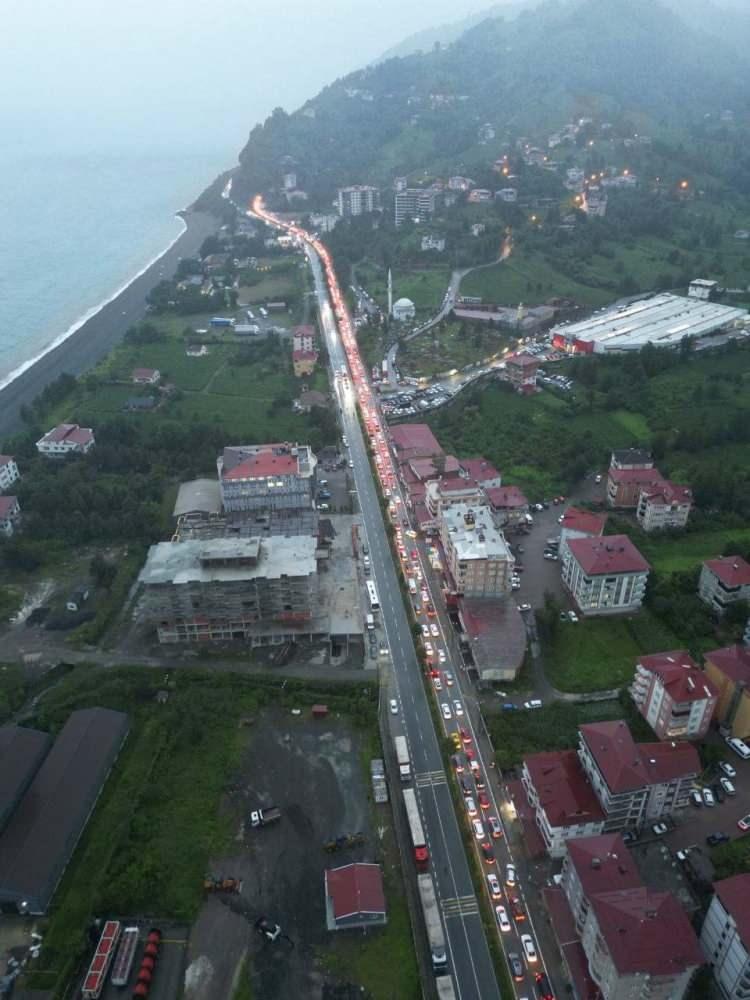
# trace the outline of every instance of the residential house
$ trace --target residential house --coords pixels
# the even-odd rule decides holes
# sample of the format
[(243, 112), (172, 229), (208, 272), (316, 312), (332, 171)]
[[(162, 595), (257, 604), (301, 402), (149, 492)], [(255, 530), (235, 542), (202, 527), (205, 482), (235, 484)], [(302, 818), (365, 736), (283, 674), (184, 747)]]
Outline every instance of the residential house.
[(160, 381), (161, 375), (158, 369), (144, 368), (135, 368), (132, 373), (131, 379), (134, 384), (147, 385), (156, 385)]
[(476, 223), (471, 225), (470, 229), (472, 236), (477, 237), (481, 235), (485, 232), (486, 228), (485, 224), (481, 223)]
[(36, 446), (39, 453), (46, 457), (55, 459), (65, 457), (71, 454), (86, 454), (93, 448), (95, 441), (93, 431), (89, 428), (83, 428), (76, 424), (63, 423), (52, 429), (36, 442)]
[(485, 496), (493, 515), (493, 519), (498, 526), (513, 526), (523, 523), (529, 511), (529, 502), (518, 486), (501, 486), (485, 488)]
[(559, 550), (559, 557), (564, 561), (567, 551), (567, 547), (570, 540), (580, 538), (593, 538), (602, 537), (607, 518), (607, 514), (600, 514), (577, 507), (573, 506), (567, 508), (560, 523), (561, 527)]
[(329, 396), (316, 390), (308, 390), (301, 393), (299, 397), (295, 400), (295, 408), (301, 412), (310, 412), (314, 407), (323, 408), (327, 408), (329, 404)]
[(418, 424), (401, 424), (390, 427), (389, 432), (398, 463), (413, 459), (424, 458), (435, 458), (443, 455), (443, 451), (428, 424), (422, 423)]
[(562, 580), (582, 613), (588, 616), (637, 611), (641, 606), (645, 592), (650, 566), (626, 535), (613, 535), (601, 537), (579, 537), (568, 541), (563, 559)]
[(607, 487), (607, 504), (612, 507), (637, 509), (643, 493), (656, 492), (666, 483), (658, 469), (652, 468), (610, 468), (608, 472)]
[(717, 702), (718, 690), (685, 650), (640, 656), (637, 662), (635, 676), (630, 689), (634, 702), (659, 739), (666, 740), (682, 739), (699, 740), (706, 736)]
[(490, 202), (493, 196), (491, 191), (487, 189), (475, 188), (468, 193), (467, 201), (471, 203), (483, 203)]
[(731, 555), (704, 561), (699, 579), (698, 595), (716, 614), (723, 615), (729, 605), (737, 601), (750, 601), (750, 564), (739, 555)]
[(511, 187), (507, 188), (501, 189), (495, 192), (495, 199), (508, 203), (516, 203), (518, 196), (518, 189)]
[(639, 830), (686, 807), (693, 784), (703, 769), (697, 752), (691, 744), (683, 742), (636, 744), (626, 723), (622, 720), (585, 724), (579, 728), (579, 759), (606, 816), (604, 832), (629, 829)]
[(641, 489), (636, 510), (636, 516), (639, 523), (646, 532), (685, 527), (693, 504), (693, 495), (690, 487), (663, 479), (658, 485), (647, 486)]
[(311, 375), (314, 372), (318, 357), (317, 351), (292, 350), (293, 371), (295, 376), (300, 377)]
[(440, 202), (441, 193), (433, 188), (407, 188), (395, 191), (394, 210), (395, 224), (398, 228), (407, 219), (419, 222), (426, 222), (434, 213)]
[(314, 327), (310, 325), (302, 325), (294, 328), (292, 332), (292, 344), (293, 350), (297, 350), (311, 352), (315, 350), (316, 342), (316, 332)]
[(654, 469), (654, 463), (650, 452), (644, 449), (631, 448), (614, 450), (611, 454), (610, 463), (610, 468), (621, 470), (644, 469)]
[(555, 858), (565, 856), (567, 840), (578, 837), (590, 837), (602, 831), (606, 817), (592, 788), (581, 767), (575, 749), (555, 752), (543, 752), (524, 757), (521, 780), (529, 802), (535, 812), (535, 821), (544, 841), (548, 855)]
[(4, 491), (20, 478), (20, 474), (15, 460), (12, 456), (0, 455), (0, 492)]
[(484, 489), (499, 487), (503, 484), (500, 472), (489, 462), (485, 459), (480, 457), (471, 459), (463, 459), (460, 461), (461, 475), (474, 480)]
[(715, 718), (732, 736), (744, 739), (750, 737), (750, 650), (746, 645), (735, 644), (730, 646), (710, 651), (705, 654), (705, 675), (717, 691), (718, 699), (715, 710)]
[(382, 872), (379, 865), (360, 862), (326, 870), (324, 874), (326, 915), (327, 928), (332, 931), (385, 925), (387, 921), (385, 898), (383, 888)]
[(606, 214), (608, 199), (607, 193), (596, 184), (584, 189), (583, 194), (581, 208), (588, 216), (595, 217), (604, 217)]
[(10, 495), (0, 495), (0, 534), (9, 537), (14, 533), (19, 522), (21, 513), (20, 509), (20, 505), (17, 497)]
[(700, 941), (705, 956), (721, 994), (727, 1000), (746, 1000), (750, 993), (750, 873), (741, 873), (714, 883), (714, 893), (701, 930)]
[(445, 238), (432, 235), (424, 235), (421, 240), (421, 250), (424, 252), (433, 250), (438, 252), (442, 252), (445, 250), (446, 242)]
[(537, 386), (536, 377), (539, 362), (537, 358), (524, 352), (508, 358), (506, 362), (506, 375), (511, 385), (521, 394), (526, 394), (536, 391)]
[(511, 587), (511, 577), (514, 560), (504, 536), (494, 525), (489, 507), (481, 506), (471, 507), (461, 502), (442, 509), (440, 521), (440, 535), (447, 562), (447, 568), (454, 583), (456, 593), (468, 598), (477, 597), (497, 597), (509, 594)]

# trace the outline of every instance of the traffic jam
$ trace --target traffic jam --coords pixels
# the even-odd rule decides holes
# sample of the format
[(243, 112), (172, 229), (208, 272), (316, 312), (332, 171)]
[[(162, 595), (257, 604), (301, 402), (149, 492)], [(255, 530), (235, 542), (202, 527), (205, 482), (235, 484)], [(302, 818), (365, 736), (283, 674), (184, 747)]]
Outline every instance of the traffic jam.
[[(533, 937), (509, 848), (504, 844), (502, 863), (495, 855), (505, 834), (493, 790), (486, 784), (481, 752), (475, 741), (473, 726), (464, 707), (456, 679), (450, 667), (445, 638), (417, 543), (417, 534), (411, 527), (377, 401), (374, 397), (360, 356), (354, 328), (327, 249), (320, 241), (293, 224), (279, 220), (263, 208), (262, 200), (258, 195), (252, 205), (253, 213), (270, 224), (284, 229), (313, 248), (323, 265), (326, 281), (357, 400), (371, 446), (376, 472), (394, 530), (394, 543), (416, 619), (420, 626), (426, 669), (442, 721), (445, 737), (451, 741), (453, 748), (451, 763), (463, 795), (465, 819), (472, 834), (473, 846), (484, 874), (485, 888), (491, 901), (498, 932), (502, 938), (510, 972), (519, 996), (527, 997), (527, 974), (532, 979), (535, 995), (543, 1000), (553, 1000), (554, 995)], [(334, 373), (337, 381), (348, 385), (347, 370), (343, 367)], [(439, 567), (436, 551), (429, 556), (433, 568)]]

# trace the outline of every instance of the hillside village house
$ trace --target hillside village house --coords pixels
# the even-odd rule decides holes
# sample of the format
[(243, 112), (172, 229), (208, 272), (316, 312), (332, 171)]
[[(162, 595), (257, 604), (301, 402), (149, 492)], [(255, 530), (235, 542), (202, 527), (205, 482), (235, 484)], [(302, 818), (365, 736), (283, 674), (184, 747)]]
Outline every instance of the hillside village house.
[(134, 384), (147, 385), (155, 385), (160, 381), (161, 375), (158, 369), (144, 368), (135, 368), (132, 373), (131, 379)]
[(576, 750), (539, 752), (524, 758), (522, 768), (522, 784), (529, 802), (535, 812), (535, 821), (550, 857), (559, 858), (565, 856), (567, 840), (577, 837), (588, 837), (601, 833), (606, 817), (590, 783), (582, 771)]
[(37, 451), (44, 456), (52, 459), (63, 458), (71, 454), (86, 454), (94, 447), (95, 441), (92, 429), (79, 427), (79, 425), (63, 423), (52, 429), (36, 442)]
[(715, 716), (718, 722), (728, 730), (732, 736), (744, 739), (750, 737), (750, 649), (741, 643), (728, 646), (705, 653), (705, 674), (717, 692), (718, 698), (715, 710)]
[(602, 537), (607, 518), (607, 514), (599, 514), (573, 506), (567, 508), (560, 523), (561, 527), (559, 550), (559, 557), (564, 560), (569, 542), (574, 539)]
[(634, 702), (659, 739), (702, 739), (707, 733), (717, 702), (718, 690), (708, 677), (698, 666), (686, 650), (667, 652), (641, 656), (637, 661), (635, 676), (630, 689)]
[(744, 1000), (750, 990), (750, 874), (742, 873), (713, 883), (714, 894), (701, 930), (700, 941), (706, 960), (710, 965), (721, 995), (729, 1000)]
[(16, 462), (12, 456), (0, 455), (0, 492), (4, 491), (20, 478), (20, 474)]
[(485, 493), (496, 524), (500, 526), (508, 526), (517, 525), (523, 522), (529, 512), (529, 504), (528, 500), (519, 487), (511, 485), (487, 488)]
[(717, 614), (722, 615), (730, 604), (740, 600), (750, 600), (750, 565), (740, 555), (732, 555), (704, 561), (702, 567), (698, 587), (698, 595)]
[(638, 500), (636, 514), (637, 519), (642, 528), (647, 532), (658, 530), (683, 528), (687, 523), (693, 504), (692, 490), (687, 485), (674, 483), (668, 480), (662, 480), (661, 482), (642, 488)]
[(575, 601), (582, 614), (587, 616), (637, 611), (641, 606), (650, 569), (648, 563), (626, 535), (613, 535), (602, 537), (581, 537), (568, 540), (563, 560), (562, 575), (563, 583)]
[(528, 354), (522, 353), (509, 358), (506, 362), (506, 374), (511, 385), (521, 394), (528, 394), (536, 391), (537, 386), (536, 377), (538, 366), (538, 359)]
[(17, 497), (9, 495), (0, 496), (0, 533), (6, 537), (10, 537), (14, 532), (20, 518), (20, 506)]

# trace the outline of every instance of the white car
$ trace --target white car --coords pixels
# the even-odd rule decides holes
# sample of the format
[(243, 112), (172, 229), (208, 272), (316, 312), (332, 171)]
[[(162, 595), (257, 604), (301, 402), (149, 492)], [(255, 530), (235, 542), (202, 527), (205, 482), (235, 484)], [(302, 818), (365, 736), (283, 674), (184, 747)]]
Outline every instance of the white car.
[(453, 686), (454, 682), (453, 674), (449, 671), (445, 671), (444, 676), (447, 687)]
[(434, 650), (431, 642), (427, 641), (424, 644), (425, 653), (428, 657), (432, 657), (434, 653)]
[(719, 764), (719, 767), (726, 777), (730, 778), (736, 778), (736, 769), (732, 765), (725, 761), (721, 761)]
[(531, 612), (531, 605), (527, 603), (523, 603), (525, 604), (518, 605), (518, 611), (522, 613)]
[(431, 635), (434, 637), (439, 637), (439, 631), (438, 627), (436, 623), (431, 623), (429, 627)]
[(441, 679), (439, 676), (433, 678), (434, 689), (437, 691), (441, 691), (443, 687)]
[(452, 720), (452, 714), (450, 706), (448, 703), (442, 703), (441, 707), (443, 718), (446, 720)]
[[(438, 651), (438, 659), (440, 663), (445, 663), (447, 659), (445, 651), (441, 647)], [(452, 679), (450, 682), (446, 674), (446, 683), (452, 684)]]
[(704, 804), (709, 807), (713, 807), (715, 804), (715, 800), (712, 791), (708, 788), (702, 788), (702, 796)]
[(506, 873), (505, 880), (507, 885), (511, 887), (515, 886), (516, 882), (516, 877), (515, 868), (513, 864), (506, 864)]
[(464, 715), (463, 707), (461, 702), (457, 700), (454, 700), (453, 705), (456, 717), (459, 717)]
[(660, 836), (666, 833), (668, 829), (667, 825), (663, 823), (657, 823), (652, 826), (652, 831), (656, 836)]
[(499, 904), (495, 909), (496, 918), (501, 932), (506, 933), (510, 932), (511, 926), (505, 907)]
[(732, 797), (736, 795), (736, 789), (733, 783), (726, 777), (722, 777), (720, 780), (720, 784), (722, 788), (728, 796)]
[(422, 624), (421, 628), (423, 637), (428, 638), (430, 637), (430, 632), (429, 628), (427, 624)]
[(526, 959), (528, 963), (535, 963), (539, 960), (532, 937), (528, 934), (522, 934), (520, 938), (524, 951)]
[(485, 838), (485, 833), (483, 823), (478, 819), (474, 819), (472, 822), (472, 826), (475, 836), (478, 841), (483, 841)]
[(539, 699), (532, 699), (523, 703), (526, 710), (530, 710), (539, 709), (543, 707), (543, 702)]
[(466, 798), (465, 802), (467, 811), (470, 817), (475, 817), (477, 814), (477, 809), (476, 804), (474, 798), (470, 796)]
[(595, 483), (598, 484), (602, 482), (602, 475), (598, 473), (595, 477)]
[(750, 749), (744, 741), (735, 737), (728, 737), (726, 740), (727, 745), (737, 754), (743, 759), (747, 759), (750, 758)]
[(579, 618), (577, 614), (573, 611), (568, 611), (568, 618), (570, 622), (575, 623), (579, 623)]
[(487, 881), (492, 899), (498, 899), (502, 898), (502, 891), (498, 879), (494, 873), (487, 874)]
[(396, 699), (390, 699), (390, 710), (391, 714), (396, 715), (398, 714), (398, 704)]

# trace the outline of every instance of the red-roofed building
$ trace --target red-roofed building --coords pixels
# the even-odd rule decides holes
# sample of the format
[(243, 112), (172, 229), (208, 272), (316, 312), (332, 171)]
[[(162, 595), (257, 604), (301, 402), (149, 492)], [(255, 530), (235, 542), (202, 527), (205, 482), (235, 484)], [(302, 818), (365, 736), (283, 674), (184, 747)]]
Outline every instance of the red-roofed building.
[(636, 514), (638, 522), (646, 532), (684, 527), (687, 523), (693, 503), (693, 495), (690, 487), (667, 480), (663, 480), (655, 486), (642, 488), (638, 500)]
[(582, 932), (589, 906), (588, 900), (596, 893), (629, 890), (643, 886), (641, 877), (621, 834), (617, 832), (569, 840), (561, 874), (561, 884), (566, 896), (578, 933)]
[(498, 526), (512, 525), (521, 523), (529, 512), (529, 502), (518, 486), (499, 486), (485, 489), (485, 495), (493, 514), (493, 518)]
[(48, 458), (62, 458), (72, 454), (86, 454), (93, 448), (95, 441), (93, 431), (89, 428), (82, 428), (75, 424), (61, 424), (46, 433), (36, 444), (38, 452)]
[(742, 873), (714, 883), (714, 895), (707, 912), (701, 932), (700, 942), (706, 959), (711, 965), (714, 977), (721, 991), (721, 995), (729, 1000), (745, 1000), (749, 992), (750, 974), (750, 874)]
[(0, 496), (0, 534), (9, 537), (13, 534), (20, 519), (21, 512), (19, 503), (17, 497), (10, 495)]
[(480, 457), (471, 459), (462, 459), (460, 463), (462, 474), (467, 478), (473, 480), (486, 489), (500, 487), (502, 483), (501, 475), (493, 465), (484, 458)]
[(326, 917), (328, 930), (336, 930), (383, 925), (387, 923), (387, 917), (381, 869), (379, 865), (367, 863), (355, 863), (324, 871)]
[(483, 499), (483, 492), (480, 486), (473, 480), (457, 475), (445, 475), (436, 480), (434, 479), (427, 483), (425, 500), (428, 509), (434, 518), (439, 519), (443, 510), (455, 504), (460, 503), (472, 506), (482, 505)]
[(537, 358), (524, 352), (508, 358), (506, 362), (506, 374), (511, 385), (521, 394), (528, 394), (536, 391), (537, 387), (536, 376), (539, 363)]
[(21, 477), (16, 462), (12, 456), (0, 455), (0, 493), (8, 488)]
[(157, 384), (160, 380), (161, 376), (160, 371), (156, 369), (146, 368), (135, 368), (132, 373), (131, 378), (132, 382), (136, 384), (153, 385)]
[(644, 490), (652, 490), (657, 489), (665, 483), (658, 469), (649, 466), (641, 468), (610, 468), (608, 472), (607, 487), (607, 501), (610, 507), (627, 508), (636, 508), (641, 494)]
[(542, 752), (523, 758), (522, 781), (530, 805), (534, 808), (536, 824), (543, 838), (547, 852), (552, 857), (564, 857), (567, 841), (573, 838), (594, 836), (602, 831), (606, 817), (582, 768), (575, 749), (557, 752)]
[(718, 693), (718, 699), (715, 709), (715, 716), (718, 722), (729, 729), (732, 736), (744, 739), (750, 736), (750, 649), (744, 645), (736, 644), (705, 653), (705, 674)]
[(561, 529), (559, 551), (560, 558), (564, 560), (568, 543), (571, 539), (589, 537), (600, 537), (603, 533), (607, 518), (607, 514), (598, 514), (572, 505), (565, 512), (561, 524)]
[(642, 603), (650, 566), (625, 534), (600, 537), (580, 537), (569, 540), (563, 555), (562, 580), (576, 602), (582, 614), (588, 616), (637, 611)]
[(390, 435), (397, 459), (400, 462), (416, 458), (426, 458), (443, 455), (443, 451), (427, 424), (401, 424), (390, 427)]
[(723, 614), (729, 604), (739, 600), (750, 600), (750, 564), (737, 554), (704, 561), (699, 579), (698, 596), (718, 614)]
[(717, 689), (684, 649), (663, 653), (641, 656), (637, 662), (635, 676), (630, 691), (636, 705), (659, 739), (666, 740), (682, 739), (695, 740), (703, 738), (708, 730), (717, 701)]
[(448, 455), (423, 458), (414, 458), (404, 467), (410, 469), (417, 480), (424, 482), (444, 476), (458, 475), (461, 467), (455, 456)]
[(317, 352), (313, 350), (292, 350), (293, 369), (295, 377), (300, 377), (313, 374), (318, 357)]
[(317, 460), (308, 445), (288, 443), (226, 447), (217, 461), (218, 475), (224, 509), (230, 512), (244, 511), (299, 510), (312, 510), (315, 472)]
[(292, 346), (293, 351), (300, 351), (313, 352), (315, 349), (315, 328), (310, 325), (297, 326), (293, 329)]
[(604, 832), (641, 828), (686, 807), (694, 780), (702, 770), (697, 752), (691, 744), (679, 742), (636, 744), (626, 723), (621, 720), (581, 725), (579, 729), (579, 760), (606, 815)]

